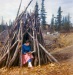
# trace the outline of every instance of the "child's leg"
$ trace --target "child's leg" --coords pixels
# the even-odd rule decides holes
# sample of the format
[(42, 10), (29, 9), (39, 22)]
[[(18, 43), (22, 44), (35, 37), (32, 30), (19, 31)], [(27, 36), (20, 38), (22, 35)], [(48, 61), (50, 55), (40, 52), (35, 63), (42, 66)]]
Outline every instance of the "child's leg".
[(32, 67), (32, 62), (31, 64), (32, 60), (30, 60), (32, 59), (28, 60), (28, 67)]

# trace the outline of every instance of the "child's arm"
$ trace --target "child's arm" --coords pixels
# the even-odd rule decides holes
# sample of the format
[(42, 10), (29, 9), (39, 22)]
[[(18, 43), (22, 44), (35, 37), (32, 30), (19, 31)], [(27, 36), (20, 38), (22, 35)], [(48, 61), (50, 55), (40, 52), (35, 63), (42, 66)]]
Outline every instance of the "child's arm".
[(31, 54), (35, 52), (36, 51), (32, 51), (31, 49), (31, 45), (30, 48), (30, 49), (28, 53), (32, 53)]

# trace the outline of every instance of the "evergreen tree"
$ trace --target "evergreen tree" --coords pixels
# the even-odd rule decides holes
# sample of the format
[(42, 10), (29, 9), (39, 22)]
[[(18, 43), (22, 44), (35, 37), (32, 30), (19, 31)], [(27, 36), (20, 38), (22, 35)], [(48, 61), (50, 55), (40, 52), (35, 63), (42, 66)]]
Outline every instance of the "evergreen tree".
[(61, 12), (62, 14), (61, 7), (59, 7), (58, 12), (57, 18), (58, 28), (58, 32), (61, 28), (62, 22), (62, 16)]
[(9, 20), (9, 26), (13, 25), (12, 24), (11, 20)]
[(39, 13), (38, 11), (39, 11), (38, 7), (38, 3), (36, 1), (35, 10), (35, 17), (38, 17)]
[(54, 32), (54, 15), (52, 15), (51, 24), (51, 28), (50, 26), (52, 32), (53, 30)]
[(69, 19), (67, 19), (69, 26), (70, 24), (71, 26), (70, 15), (69, 13), (67, 17)]
[(6, 22), (5, 27), (6, 31), (8, 28), (8, 23)]
[(55, 17), (55, 30), (57, 31), (58, 30), (57, 19)]
[(41, 10), (41, 22), (44, 27), (46, 23), (46, 14), (44, 6), (44, 1), (46, 0), (42, 0), (42, 4), (40, 5), (42, 5)]
[(4, 20), (2, 16), (1, 27), (1, 31), (5, 30), (4, 29)]
[(4, 20), (2, 16), (1, 26), (2, 25), (4, 25)]
[(71, 25), (70, 18), (70, 14), (67, 14), (69, 15), (65, 17), (65, 20), (63, 24), (64, 26), (64, 30), (66, 31), (70, 31)]
[(7, 23), (5, 23), (4, 18), (3, 20), (3, 16), (1, 21), (0, 28), (0, 32), (1, 32), (7, 29)]
[(62, 22), (62, 26), (64, 26), (65, 21), (65, 17), (63, 17)]
[[(39, 7), (37, 2), (36, 1), (35, 10), (35, 17), (36, 21), (35, 19), (35, 25), (36, 29), (40, 29), (38, 28), (39, 26), (39, 19), (38, 21), (39, 15)], [(38, 24), (37, 25), (37, 23), (38, 23)]]

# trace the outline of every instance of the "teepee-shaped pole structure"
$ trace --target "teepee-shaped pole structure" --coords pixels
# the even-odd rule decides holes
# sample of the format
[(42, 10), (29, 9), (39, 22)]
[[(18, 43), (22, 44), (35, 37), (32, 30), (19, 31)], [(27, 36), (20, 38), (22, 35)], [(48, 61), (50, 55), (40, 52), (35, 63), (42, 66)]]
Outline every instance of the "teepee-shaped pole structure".
[[(22, 45), (26, 39), (30, 39), (32, 48), (31, 54), (32, 53), (34, 57), (33, 64), (34, 66), (39, 65), (39, 66), (43, 64), (50, 62), (48, 61), (52, 62), (53, 62), (53, 61), (58, 63), (58, 61), (45, 49), (44, 42), (40, 26), (40, 21), (38, 15), (37, 18), (35, 13), (29, 13), (31, 14), (27, 13), (26, 15), (26, 11), (27, 9), (26, 7), (25, 11), (20, 14), (17, 18), (17, 19), (12, 27), (12, 29), (8, 32), (10, 32), (9, 35), (9, 40), (6, 42), (9, 43), (5, 46), (7, 46), (6, 53), (4, 53), (4, 54), (0, 60), (0, 65), (1, 67), (5, 66), (9, 67), (14, 66), (21, 66), (22, 68)], [(29, 6), (32, 0), (31, 0), (27, 7)]]

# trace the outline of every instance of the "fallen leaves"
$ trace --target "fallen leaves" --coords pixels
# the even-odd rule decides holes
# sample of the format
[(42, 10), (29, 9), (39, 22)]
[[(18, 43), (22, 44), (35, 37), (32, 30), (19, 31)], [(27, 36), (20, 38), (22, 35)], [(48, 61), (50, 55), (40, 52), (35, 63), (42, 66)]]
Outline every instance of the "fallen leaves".
[[(56, 64), (52, 63), (50, 64), (49, 64), (42, 66), (39, 67), (39, 66), (32, 68), (34, 69), (29, 69), (26, 67), (18, 68), (20, 67), (14, 67), (9, 69), (5, 68), (1, 68), (0, 71), (0, 75), (72, 75), (73, 70), (72, 69), (73, 69), (73, 67), (72, 67), (68, 64), (63, 63), (61, 64)], [(72, 70), (72, 72), (70, 71)]]

